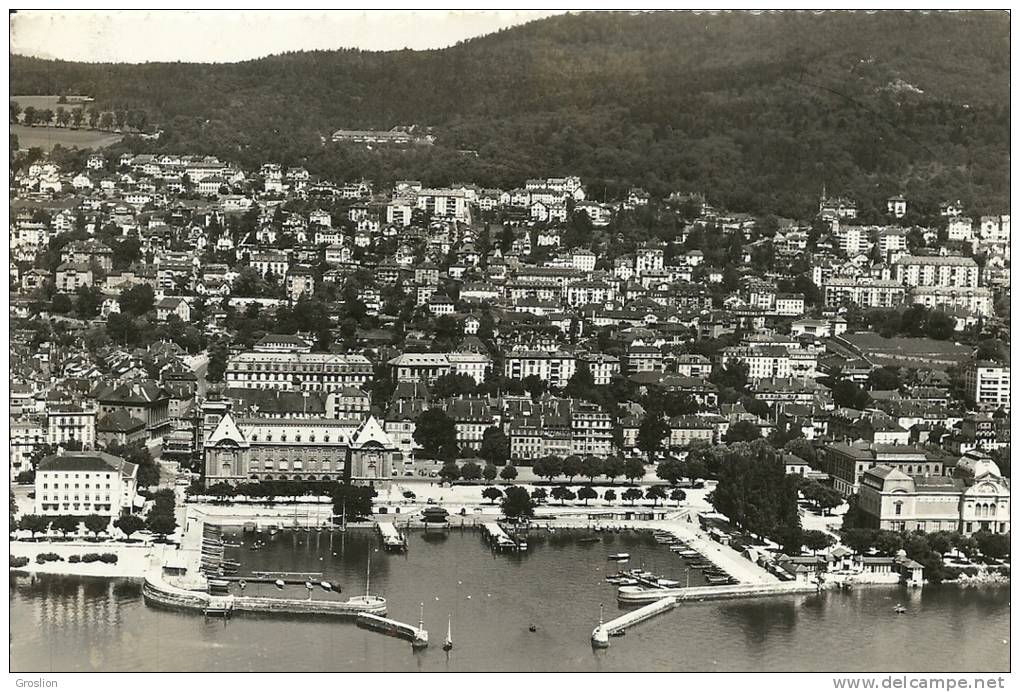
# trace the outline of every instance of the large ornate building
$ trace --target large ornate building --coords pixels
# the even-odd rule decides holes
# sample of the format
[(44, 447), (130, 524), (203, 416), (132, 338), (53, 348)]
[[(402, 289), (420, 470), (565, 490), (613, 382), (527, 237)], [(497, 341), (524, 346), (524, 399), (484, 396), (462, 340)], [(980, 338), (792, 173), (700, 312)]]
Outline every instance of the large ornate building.
[(909, 475), (901, 469), (880, 464), (865, 471), (860, 481), (859, 506), (874, 528), (897, 531), (958, 531), (967, 535), (980, 531), (1010, 533), (1010, 485), (992, 459), (979, 450), (971, 450), (958, 461), (952, 476), (932, 475)]
[(205, 481), (207, 485), (223, 482), (234, 483), (257, 481), (348, 481), (375, 486), (388, 483), (393, 475), (394, 463), (403, 459), (378, 419), (372, 416), (362, 420), (341, 420), (322, 418), (285, 419), (264, 417), (236, 418), (228, 411), (207, 411), (205, 420), (207, 433), (204, 440)]

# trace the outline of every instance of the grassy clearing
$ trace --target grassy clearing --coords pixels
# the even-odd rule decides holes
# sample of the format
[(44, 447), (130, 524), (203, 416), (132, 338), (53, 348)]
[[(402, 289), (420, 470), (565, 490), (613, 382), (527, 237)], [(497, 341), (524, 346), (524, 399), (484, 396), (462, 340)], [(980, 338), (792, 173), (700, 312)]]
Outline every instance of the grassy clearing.
[(97, 149), (111, 145), (121, 140), (124, 135), (113, 133), (83, 129), (73, 130), (69, 128), (43, 127), (27, 127), (23, 125), (10, 125), (10, 135), (17, 135), (19, 149), (26, 150), (33, 147), (38, 147), (48, 152), (57, 144), (68, 148), (75, 147), (81, 149)]
[(10, 97), (10, 101), (18, 103), (22, 109), (28, 107), (32, 107), (38, 109), (44, 109), (48, 108), (55, 111), (57, 107), (63, 107), (68, 110), (79, 107), (82, 107), (86, 109), (92, 105), (92, 101), (84, 101), (79, 97), (72, 96), (67, 98), (67, 103), (60, 104), (58, 95), (16, 95)]

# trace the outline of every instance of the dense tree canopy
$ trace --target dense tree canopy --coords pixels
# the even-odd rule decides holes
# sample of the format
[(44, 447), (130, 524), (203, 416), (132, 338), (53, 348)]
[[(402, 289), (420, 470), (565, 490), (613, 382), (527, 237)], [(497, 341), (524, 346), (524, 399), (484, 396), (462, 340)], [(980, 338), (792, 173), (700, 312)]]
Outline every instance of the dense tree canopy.
[[(68, 63), (12, 56), (11, 91), (23, 94), (86, 93), (97, 99), (88, 114), (89, 125), (109, 128), (117, 124), (163, 131), (158, 141), (128, 138), (127, 147), (216, 154), (253, 168), (268, 160), (305, 167), (333, 179), (365, 177), (382, 186), (402, 178), (422, 179), (428, 186), (462, 179), (509, 189), (536, 175), (571, 172), (583, 176), (599, 194), (619, 195), (635, 183), (660, 196), (674, 190), (705, 190), (713, 202), (735, 210), (801, 216), (812, 211), (822, 184), (857, 198), (863, 216), (883, 213), (885, 196), (902, 191), (916, 210), (931, 209), (951, 194), (977, 209), (1009, 209), (1009, 19), (1005, 14), (797, 13), (694, 14), (594, 13), (549, 18), (435, 51), (289, 53), (252, 61), (215, 65), (176, 63), (129, 65)], [(330, 134), (338, 128), (388, 128), (405, 123), (432, 126), (436, 145), (374, 148), (330, 143)], [(34, 120), (54, 117), (31, 109)]]

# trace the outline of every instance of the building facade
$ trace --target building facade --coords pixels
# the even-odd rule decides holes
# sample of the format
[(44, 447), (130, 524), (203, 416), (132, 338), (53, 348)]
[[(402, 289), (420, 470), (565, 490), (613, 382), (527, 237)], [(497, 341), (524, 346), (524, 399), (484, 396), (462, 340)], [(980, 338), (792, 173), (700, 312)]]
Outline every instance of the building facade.
[(345, 479), (374, 486), (390, 481), (394, 465), (400, 455), (379, 421), (371, 416), (364, 420), (245, 418), (236, 419), (228, 412), (224, 412), (204, 442), (205, 482), (209, 485), (221, 482), (232, 483), (268, 481), (338, 482)]
[(134, 508), (137, 488), (137, 466), (118, 457), (103, 452), (79, 451), (48, 456), (39, 463), (35, 480), (35, 512), (44, 516), (69, 515), (81, 516), (92, 514), (116, 517)]
[(231, 357), (228, 361), (224, 379), (228, 387), (262, 389), (288, 389), (331, 392), (339, 390), (347, 386), (361, 387), (373, 377), (373, 369), (370, 361), (362, 355), (352, 354), (306, 353), (269, 353), (245, 352)]

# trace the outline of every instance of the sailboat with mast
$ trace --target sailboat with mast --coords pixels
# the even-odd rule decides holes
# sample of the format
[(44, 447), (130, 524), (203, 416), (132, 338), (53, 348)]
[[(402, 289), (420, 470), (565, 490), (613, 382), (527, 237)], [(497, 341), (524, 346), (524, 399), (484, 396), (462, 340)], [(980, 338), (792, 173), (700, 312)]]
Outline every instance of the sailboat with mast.
[(448, 617), (448, 628), (446, 638), (441, 648), (445, 651), (451, 651), (453, 647), (452, 633), (452, 615)]
[(371, 594), (370, 587), (371, 561), (371, 552), (368, 556), (366, 570), (366, 587), (364, 596), (355, 596), (347, 600), (348, 605), (366, 610), (371, 612), (380, 614), (385, 613), (386, 599), (380, 596)]

